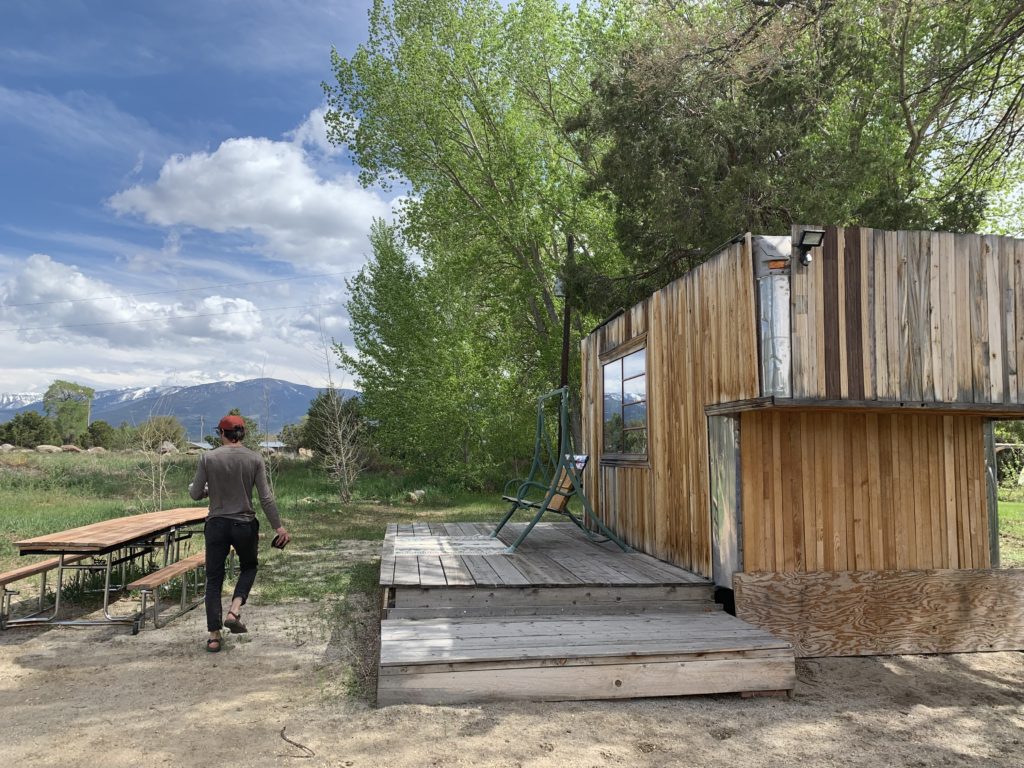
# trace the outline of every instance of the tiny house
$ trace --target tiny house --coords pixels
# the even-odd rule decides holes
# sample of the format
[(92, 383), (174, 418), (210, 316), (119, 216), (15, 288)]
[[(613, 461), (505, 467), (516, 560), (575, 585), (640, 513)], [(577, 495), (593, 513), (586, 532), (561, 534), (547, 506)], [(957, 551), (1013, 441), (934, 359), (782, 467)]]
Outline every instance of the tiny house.
[(1024, 305), (1024, 241), (996, 236), (795, 226), (786, 237), (741, 236), (695, 269), (594, 330), (583, 342), (583, 444), (593, 458), (584, 475), (589, 498), (603, 521), (636, 548), (713, 580), (722, 590), (731, 590), (738, 616), (792, 642), (802, 656), (1024, 649), (1024, 570), (999, 569), (993, 420), (1024, 417)]

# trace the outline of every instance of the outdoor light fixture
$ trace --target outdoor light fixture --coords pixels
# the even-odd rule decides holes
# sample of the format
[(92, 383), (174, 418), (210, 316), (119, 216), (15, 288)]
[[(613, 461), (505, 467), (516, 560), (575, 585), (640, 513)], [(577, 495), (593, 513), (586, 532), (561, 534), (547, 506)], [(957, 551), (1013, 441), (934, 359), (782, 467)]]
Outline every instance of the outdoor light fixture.
[(807, 229), (802, 231), (797, 246), (800, 263), (804, 266), (810, 265), (812, 261), (812, 257), (810, 253), (811, 249), (818, 247), (822, 244), (825, 233), (823, 229)]

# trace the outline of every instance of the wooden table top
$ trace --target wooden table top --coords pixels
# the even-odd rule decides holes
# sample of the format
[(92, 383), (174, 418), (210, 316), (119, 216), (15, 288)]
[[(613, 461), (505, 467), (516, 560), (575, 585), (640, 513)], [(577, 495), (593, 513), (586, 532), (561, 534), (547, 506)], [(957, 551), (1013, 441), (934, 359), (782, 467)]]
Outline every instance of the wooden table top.
[(208, 510), (204, 506), (163, 510), (107, 520), (73, 529), (53, 533), (13, 543), (22, 554), (58, 554), (64, 552), (99, 552), (153, 536), (175, 527), (196, 523), (205, 520)]

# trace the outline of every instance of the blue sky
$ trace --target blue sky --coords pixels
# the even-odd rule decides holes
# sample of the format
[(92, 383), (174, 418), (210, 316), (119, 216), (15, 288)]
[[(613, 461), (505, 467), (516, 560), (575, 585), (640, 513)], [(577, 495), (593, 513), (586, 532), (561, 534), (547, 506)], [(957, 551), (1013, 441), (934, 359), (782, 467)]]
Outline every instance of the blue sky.
[[(347, 152), (325, 142), (321, 81), (331, 79), (330, 47), (347, 56), (365, 36), (368, 1), (219, 0), (135, 3), (3, 0), (0, 19), (0, 392), (40, 392), (56, 377), (103, 389), (252, 378), (262, 375), (322, 386), (328, 374), (322, 338), (351, 342), (344, 310), (345, 282), (365, 261), (371, 220), (391, 215), (393, 199), (378, 190), (360, 189)], [(352, 384), (341, 372), (332, 371), (336, 385)]]

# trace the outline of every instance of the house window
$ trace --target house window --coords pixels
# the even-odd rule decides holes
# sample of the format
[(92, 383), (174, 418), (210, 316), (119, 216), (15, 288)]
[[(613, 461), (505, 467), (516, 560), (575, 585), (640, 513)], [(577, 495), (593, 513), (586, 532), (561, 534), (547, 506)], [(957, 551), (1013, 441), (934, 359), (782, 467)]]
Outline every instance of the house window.
[(647, 456), (647, 401), (646, 378), (646, 349), (640, 349), (608, 363), (603, 367), (603, 416), (604, 430), (603, 453), (608, 454), (620, 454), (630, 456)]

